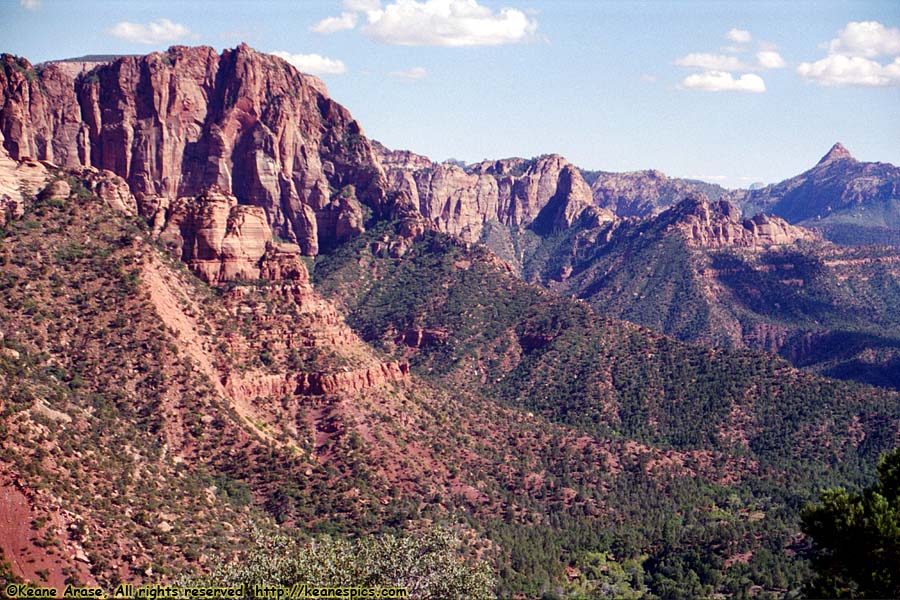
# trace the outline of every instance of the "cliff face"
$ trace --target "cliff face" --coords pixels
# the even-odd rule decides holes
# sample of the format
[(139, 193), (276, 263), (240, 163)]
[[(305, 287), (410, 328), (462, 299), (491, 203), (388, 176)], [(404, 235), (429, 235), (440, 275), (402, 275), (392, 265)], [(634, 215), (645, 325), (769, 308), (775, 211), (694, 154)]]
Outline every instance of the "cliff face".
[(582, 216), (589, 215), (596, 221), (613, 220), (612, 213), (592, 206), (590, 189), (576, 168), (558, 155), (545, 156), (530, 160), (512, 159), (482, 162), (464, 169), (454, 164), (425, 164), (425, 159), (416, 155), (388, 151), (382, 154), (390, 188), (396, 191), (438, 230), (459, 236), (468, 241), (478, 241), (486, 222), (493, 222), (514, 227), (532, 226), (541, 233), (567, 228)]
[(90, 166), (109, 170), (127, 180), (142, 215), (149, 220), (167, 220), (177, 198), (197, 196), (213, 188), (235, 197), (238, 203), (257, 206), (274, 233), (297, 243), (305, 254), (315, 255), (321, 246), (335, 245), (362, 229), (363, 204), (377, 212), (385, 208), (385, 180), (367, 139), (348, 111), (324, 95), (320, 81), (302, 74), (277, 57), (261, 54), (244, 45), (220, 54), (208, 47), (173, 47), (163, 54), (119, 58), (73, 80), (54, 63), (37, 70), (25, 60), (3, 55), (0, 76), (0, 129), (3, 146), (14, 160), (32, 157), (67, 167)]
[(368, 140), (347, 111), (328, 97), (321, 82), (297, 71), (281, 59), (242, 46), (219, 54), (209, 47), (174, 47), (163, 53), (118, 58), (71, 77), (62, 62), (37, 66), (4, 54), (0, 74), (0, 132), (4, 153), (17, 162), (30, 157), (66, 168), (90, 168), (110, 172), (126, 181), (138, 213), (208, 282), (258, 277), (267, 245), (277, 237), (297, 244), (305, 255), (315, 255), (361, 233), (369, 216), (414, 217), (425, 226), (477, 242), (487, 221), (547, 233), (566, 228), (587, 214), (595, 222), (613, 220), (613, 213), (593, 207), (591, 190), (577, 169), (560, 156), (482, 162), (465, 170), (452, 163), (437, 164), (410, 151), (392, 151)]
[(12, 159), (19, 160), (27, 157), (49, 161), (62, 166), (72, 167), (91, 164), (86, 160), (88, 153), (88, 128), (82, 119), (73, 79), (53, 64), (38, 72), (27, 60), (4, 54), (0, 59), (0, 141)]

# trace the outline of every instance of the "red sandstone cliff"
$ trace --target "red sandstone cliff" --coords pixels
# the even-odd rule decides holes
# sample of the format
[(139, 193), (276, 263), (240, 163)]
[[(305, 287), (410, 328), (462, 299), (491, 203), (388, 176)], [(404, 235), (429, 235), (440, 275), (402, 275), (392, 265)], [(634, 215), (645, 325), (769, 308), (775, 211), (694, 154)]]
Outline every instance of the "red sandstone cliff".
[(381, 211), (386, 199), (384, 176), (360, 127), (347, 110), (326, 96), (320, 83), (281, 60), (243, 45), (219, 54), (209, 47), (178, 47), (141, 57), (123, 57), (73, 79), (54, 63), (36, 69), (26, 60), (4, 55), (0, 59), (0, 142), (13, 159), (33, 158), (50, 161), (62, 167), (90, 166), (111, 171), (127, 180), (142, 215), (149, 220), (166, 220), (171, 206), (178, 198), (197, 196), (212, 188), (235, 197), (238, 203), (258, 207), (271, 229), (281, 237), (296, 242), (306, 254), (315, 255), (321, 246), (334, 245), (362, 230), (362, 204)]
[(485, 223), (494, 222), (509, 226), (533, 226), (536, 230), (548, 232), (569, 227), (580, 217), (588, 215), (597, 222), (615, 219), (611, 212), (593, 206), (590, 189), (574, 166), (558, 155), (549, 155), (530, 160), (510, 159), (483, 162), (464, 169), (455, 164), (447, 163), (433, 164), (425, 158), (411, 153), (391, 151), (379, 146), (379, 158), (385, 167), (390, 188), (396, 191), (437, 229), (461, 237), (467, 241), (478, 241)]

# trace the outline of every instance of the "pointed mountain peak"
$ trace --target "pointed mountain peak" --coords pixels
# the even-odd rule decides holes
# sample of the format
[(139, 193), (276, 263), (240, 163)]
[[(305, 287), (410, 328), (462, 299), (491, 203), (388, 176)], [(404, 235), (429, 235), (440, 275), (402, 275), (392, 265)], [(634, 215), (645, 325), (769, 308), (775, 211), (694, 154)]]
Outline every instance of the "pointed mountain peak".
[(833, 162), (839, 160), (843, 160), (847, 159), (851, 160), (855, 160), (849, 151), (840, 143), (836, 143), (829, 151), (828, 153), (821, 158), (817, 165), (821, 165)]

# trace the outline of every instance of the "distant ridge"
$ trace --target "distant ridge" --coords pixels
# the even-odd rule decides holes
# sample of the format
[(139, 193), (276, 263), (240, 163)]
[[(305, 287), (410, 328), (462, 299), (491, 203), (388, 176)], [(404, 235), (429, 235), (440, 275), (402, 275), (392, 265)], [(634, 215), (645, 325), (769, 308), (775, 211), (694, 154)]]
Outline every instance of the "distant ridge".
[(740, 205), (746, 215), (762, 212), (777, 215), (792, 223), (819, 230), (829, 240), (842, 244), (853, 245), (877, 243), (881, 244), (900, 245), (900, 167), (888, 163), (859, 161), (838, 141), (813, 167), (798, 175), (778, 183), (755, 189), (732, 191), (725, 198)]
[(81, 62), (111, 62), (123, 57), (141, 56), (134, 54), (91, 54), (83, 56), (49, 60), (44, 62), (49, 63), (58, 63)]

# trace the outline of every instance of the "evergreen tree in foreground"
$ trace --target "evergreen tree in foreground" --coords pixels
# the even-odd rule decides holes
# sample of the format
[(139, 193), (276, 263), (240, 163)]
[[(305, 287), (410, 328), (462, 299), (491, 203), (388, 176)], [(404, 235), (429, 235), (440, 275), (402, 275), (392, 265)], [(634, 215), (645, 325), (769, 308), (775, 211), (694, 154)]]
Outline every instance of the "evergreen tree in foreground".
[(823, 491), (821, 504), (809, 507), (802, 515), (804, 532), (812, 537), (814, 542), (813, 566), (817, 574), (806, 592), (813, 597), (886, 598), (900, 598), (900, 447), (882, 456), (877, 469), (878, 482), (859, 494), (848, 492), (840, 487)]

